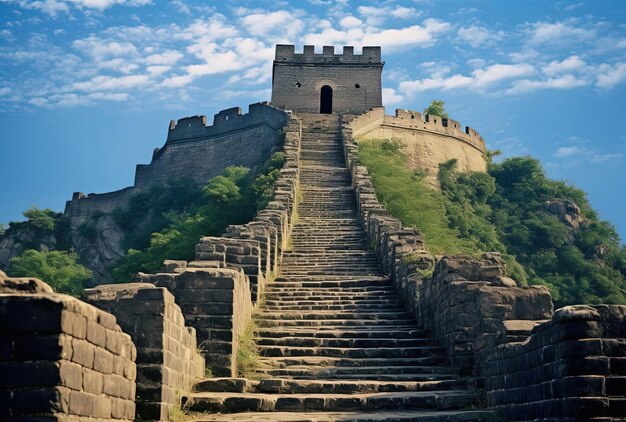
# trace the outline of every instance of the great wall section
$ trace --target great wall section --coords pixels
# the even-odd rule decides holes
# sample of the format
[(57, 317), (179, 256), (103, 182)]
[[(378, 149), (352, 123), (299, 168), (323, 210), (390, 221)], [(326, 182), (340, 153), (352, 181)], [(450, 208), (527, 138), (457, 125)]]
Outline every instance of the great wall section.
[[(329, 80), (338, 99), (330, 115), (274, 102), (275, 98), (290, 98), (282, 89), (269, 105), (251, 106), (249, 115), (262, 111), (264, 121), (250, 131), (232, 127), (214, 136), (231, 140), (229, 148), (264, 140), (268, 151), (254, 151), (268, 156), (279, 130), (284, 136), (285, 163), (276, 182), (273, 200), (247, 224), (229, 227), (220, 237), (199, 238), (193, 261), (165, 261), (162, 273), (138, 274), (133, 283), (100, 285), (85, 291), (82, 300), (54, 292), (41, 280), (9, 277), (0, 271), (0, 420), (206, 420), (297, 420), (552, 421), (573, 420), (626, 421), (626, 305), (576, 305), (554, 310), (549, 292), (541, 286), (521, 287), (506, 275), (505, 266), (499, 255), (431, 257), (418, 231), (403, 227), (377, 199), (369, 174), (356, 155), (358, 140), (373, 136), (404, 135), (413, 146), (417, 168), (434, 168), (433, 162), (453, 158), (464, 160), (464, 170), (484, 170), (485, 143), (477, 132), (456, 122), (402, 109), (387, 117), (379, 100), (363, 105), (362, 89), (380, 89), (380, 48), (371, 48), (356, 56), (349, 48), (340, 56), (326, 46), (321, 56), (308, 47), (302, 55), (294, 54), (293, 46), (278, 46), (275, 61), (289, 71), (279, 75), (286, 90), (308, 89), (306, 80), (312, 84), (318, 106), (320, 87)], [(152, 166), (180, 148), (202, 147), (185, 139), (212, 139), (203, 117), (192, 117), (171, 125), (167, 146), (155, 153)], [(252, 320), (257, 327), (254, 339), (260, 358), (247, 378), (237, 377), (238, 357)], [(227, 164), (210, 162), (219, 150), (212, 150), (203, 161), (205, 175)], [(241, 116), (235, 108), (223, 113), (223, 123), (234, 125)], [(70, 210), (98, 200), (78, 196), (67, 204)], [(298, 68), (307, 67), (305, 80)]]

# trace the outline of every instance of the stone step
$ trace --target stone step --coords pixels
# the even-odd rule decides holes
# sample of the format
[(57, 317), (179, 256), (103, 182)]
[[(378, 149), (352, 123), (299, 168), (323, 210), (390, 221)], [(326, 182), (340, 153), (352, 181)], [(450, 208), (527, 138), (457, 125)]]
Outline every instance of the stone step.
[[(413, 371), (406, 371), (403, 373), (390, 373), (390, 367), (385, 366), (380, 368), (353, 368), (345, 371), (336, 371), (331, 368), (299, 368), (295, 367), (276, 369), (263, 369), (258, 371), (258, 375), (264, 378), (272, 377), (274, 378), (296, 380), (324, 380), (347, 381), (377, 381), (400, 382), (442, 382), (444, 381), (455, 382), (457, 387), (466, 386), (466, 383), (457, 374), (451, 373), (429, 373), (427, 367), (420, 371), (420, 367)], [(372, 372), (368, 372), (368, 369), (372, 369)]]
[(263, 312), (257, 315), (257, 319), (261, 320), (266, 319), (294, 320), (307, 319), (334, 320), (352, 319), (365, 320), (384, 320), (407, 319), (408, 315), (406, 311), (402, 310), (403, 311), (391, 312), (347, 312), (321, 311), (304, 315), (301, 313), (296, 311), (276, 312)]
[[(354, 288), (375, 287), (380, 285), (385, 286), (389, 286), (389, 282), (386, 280), (376, 280), (361, 278), (362, 279), (327, 281), (306, 280), (298, 281), (292, 281), (295, 279), (281, 276), (274, 280), (274, 284), (278, 285), (280, 283), (281, 287), (304, 288), (320, 288), (324, 289), (329, 288)], [(318, 274), (312, 272), (307, 275), (321, 275), (324, 279), (333, 278), (336, 274)], [(363, 274), (366, 275), (374, 275), (372, 274)]]
[(255, 339), (256, 344), (262, 346), (278, 346), (301, 347), (343, 348), (374, 348), (378, 347), (383, 348), (411, 347), (422, 346), (433, 346), (432, 339), (422, 338), (321, 338), (299, 337), (289, 337), (271, 338), (260, 336)]
[(182, 404), (188, 411), (195, 412), (223, 413), (246, 412), (273, 412), (280, 411), (299, 412), (313, 410), (317, 411), (391, 409), (419, 409), (446, 410), (466, 408), (476, 403), (477, 399), (476, 395), (465, 390), (444, 390), (442, 391), (417, 391), (386, 393), (336, 394), (331, 395), (317, 394), (267, 394), (215, 392), (207, 393), (193, 393), (183, 398)]
[(357, 422), (386, 421), (451, 422), (486, 422), (495, 420), (495, 416), (492, 411), (480, 410), (436, 411), (408, 410), (395, 410), (340, 411), (328, 412), (305, 411), (301, 412), (249, 412), (211, 415), (203, 414), (195, 420), (200, 421), (256, 421), (310, 422), (352, 421)]
[(193, 391), (198, 393), (205, 392), (265, 393), (276, 394), (344, 394), (390, 392), (422, 391), (443, 390), (458, 388), (463, 385), (464, 381), (459, 379), (428, 381), (388, 381), (354, 380), (339, 381), (335, 380), (298, 380), (279, 378), (268, 378), (258, 381), (241, 378), (213, 378), (201, 381), (194, 386)]
[(394, 347), (386, 348), (382, 347), (364, 348), (319, 347), (277, 346), (272, 346), (258, 345), (257, 348), (260, 356), (275, 357), (300, 356), (316, 356), (348, 358), (394, 358), (413, 357), (436, 356), (442, 353), (442, 348), (428, 346)]
[(398, 303), (386, 304), (336, 304), (331, 302), (326, 304), (306, 305), (291, 305), (282, 303), (273, 305), (265, 303), (264, 309), (270, 312), (283, 311), (299, 311), (301, 312), (310, 311), (379, 311), (383, 312), (396, 311), (403, 309), (402, 305)]
[(376, 330), (372, 329), (344, 330), (309, 330), (301, 328), (295, 329), (284, 329), (263, 329), (258, 331), (257, 334), (260, 337), (271, 338), (300, 337), (307, 338), (425, 338), (427, 333), (426, 330), (410, 328), (399, 328), (392, 330)]
[(423, 381), (358, 381), (354, 380), (344, 381), (322, 380), (300, 380), (278, 379), (265, 379), (260, 381), (256, 387), (256, 391), (261, 393), (280, 394), (346, 394), (396, 392), (421, 391), (443, 390), (454, 389), (463, 385), (463, 380)]
[(260, 318), (256, 320), (259, 327), (319, 327), (325, 329), (335, 329), (349, 327), (354, 327), (359, 328), (369, 327), (381, 329), (391, 329), (407, 327), (415, 327), (415, 321), (411, 319), (347, 319), (335, 319), (331, 320), (315, 319), (270, 319)]
[(352, 368), (358, 370), (365, 368), (370, 373), (387, 374), (446, 373), (455, 373), (454, 369), (445, 367), (445, 358), (442, 354), (433, 356), (404, 358), (346, 358), (311, 356), (287, 357), (266, 357), (261, 359), (262, 363), (269, 369), (284, 369), (293, 368), (299, 370), (308, 370), (312, 371), (323, 370), (333, 370), (339, 373), (343, 372), (347, 374), (355, 373), (352, 371), (344, 370), (344, 368)]

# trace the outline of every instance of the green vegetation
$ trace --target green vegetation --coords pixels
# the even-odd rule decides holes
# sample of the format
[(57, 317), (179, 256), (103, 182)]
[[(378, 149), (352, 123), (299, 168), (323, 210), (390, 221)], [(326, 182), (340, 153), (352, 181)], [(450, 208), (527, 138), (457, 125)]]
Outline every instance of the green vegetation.
[(435, 254), (452, 253), (469, 253), (473, 251), (473, 244), (462, 237), (458, 230), (451, 228), (446, 215), (446, 200), (441, 194), (429, 188), (424, 182), (424, 174), (420, 172), (414, 172), (402, 165), (405, 159), (401, 142), (392, 140), (369, 140), (360, 142), (358, 153), (362, 162), (367, 166), (375, 187), (378, 198), (393, 215), (402, 221), (403, 225), (420, 229), (430, 252)]
[[(112, 272), (114, 279), (120, 282), (128, 281), (130, 277), (138, 272), (149, 272), (159, 270), (165, 259), (192, 260), (194, 256), (195, 245), (202, 236), (219, 235), (230, 224), (243, 224), (251, 220), (258, 209), (265, 207), (272, 197), (274, 184), (284, 161), (284, 155), (276, 152), (260, 169), (255, 178), (247, 168), (234, 166), (226, 168), (221, 174), (213, 178), (200, 190), (193, 190), (187, 183), (183, 188), (179, 182), (174, 188), (155, 188), (151, 190), (156, 196), (141, 194), (131, 199), (129, 207), (123, 211), (116, 212), (115, 218), (130, 234), (124, 244), (129, 248), (127, 255)], [(179, 186), (182, 197), (175, 195)]]
[(260, 357), (256, 345), (254, 338), (258, 329), (254, 320), (255, 319), (251, 319), (243, 333), (239, 335), (239, 343), (237, 353), (237, 373), (238, 377), (253, 379), (258, 376), (256, 371)]
[[(370, 172), (379, 199), (404, 225), (417, 228), (422, 231), (426, 245), (432, 253), (479, 253), (485, 251), (500, 251), (507, 263), (509, 275), (521, 283), (542, 284), (549, 288), (557, 306), (576, 303), (626, 303), (626, 248), (620, 244), (619, 236), (610, 224), (599, 220), (582, 191), (562, 182), (548, 179), (538, 161), (529, 157), (510, 158), (500, 164), (490, 163), (487, 173), (456, 173), (454, 160), (441, 164), (439, 175), (441, 192), (427, 188), (420, 172), (412, 172), (404, 164), (406, 159), (400, 142), (388, 140), (369, 140), (359, 143), (359, 156)], [(570, 209), (569, 222), (552, 207)]]
[(10, 260), (11, 265), (10, 274), (17, 277), (35, 277), (44, 281), (48, 284), (57, 292), (78, 296), (81, 294), (86, 282), (91, 278), (91, 271), (78, 263), (78, 256), (75, 252), (59, 251), (39, 251), (30, 249), (26, 251), (21, 255)]
[(425, 109), (424, 110), (424, 114), (427, 114), (433, 116), (439, 116), (443, 118), (448, 118), (448, 114), (445, 110), (445, 102), (441, 100), (432, 100), (431, 104)]
[(50, 209), (49, 208), (42, 210), (34, 206), (23, 212), (24, 217), (28, 218), (28, 223), (33, 226), (43, 231), (49, 232), (53, 232), (55, 228), (55, 220), (57, 217), (57, 213)]

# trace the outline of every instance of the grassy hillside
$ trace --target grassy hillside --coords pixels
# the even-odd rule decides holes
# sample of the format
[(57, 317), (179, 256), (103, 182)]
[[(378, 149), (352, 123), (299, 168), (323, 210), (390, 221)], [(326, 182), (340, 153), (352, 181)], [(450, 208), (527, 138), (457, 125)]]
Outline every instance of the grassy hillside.
[(441, 192), (435, 191), (425, 186), (424, 173), (408, 170), (402, 142), (390, 140), (367, 140), (359, 143), (359, 157), (369, 170), (379, 199), (389, 211), (406, 225), (421, 230), (427, 247), (433, 254), (478, 253), (485, 251), (500, 251), (506, 259), (510, 276), (522, 283), (546, 285), (552, 293), (557, 306), (576, 303), (626, 303), (626, 252), (615, 230), (609, 223), (599, 220), (582, 191), (563, 182), (548, 179), (538, 161), (529, 157), (510, 158), (499, 164), (490, 163), (488, 173), (456, 173), (454, 161), (440, 164)]

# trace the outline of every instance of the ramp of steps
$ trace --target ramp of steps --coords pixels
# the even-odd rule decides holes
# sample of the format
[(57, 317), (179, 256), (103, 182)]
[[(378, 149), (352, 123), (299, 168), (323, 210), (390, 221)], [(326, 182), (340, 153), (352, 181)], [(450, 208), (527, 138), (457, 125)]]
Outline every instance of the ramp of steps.
[(374, 254), (368, 250), (365, 232), (359, 223), (354, 192), (346, 166), (340, 137), (338, 116), (303, 115), (300, 182), (302, 199), (298, 207), (298, 219), (291, 236), (292, 249), (284, 253), (279, 277), (267, 287), (261, 312), (255, 317), (258, 328), (256, 343), (260, 357), (257, 379), (208, 379), (196, 385), (195, 392), (185, 398), (185, 408), (190, 412), (205, 412), (198, 420), (277, 420), (286, 421), (363, 420), (478, 421), (490, 419), (491, 412), (479, 409), (478, 396), (452, 368), (447, 367), (443, 352), (405, 310), (389, 278), (383, 274)]

